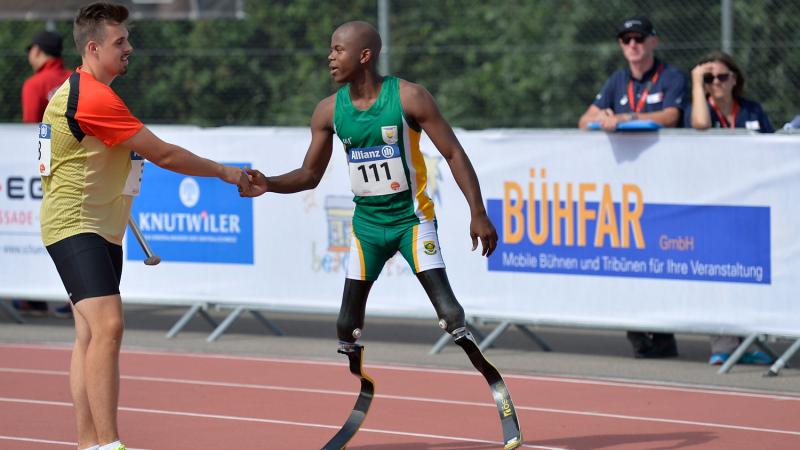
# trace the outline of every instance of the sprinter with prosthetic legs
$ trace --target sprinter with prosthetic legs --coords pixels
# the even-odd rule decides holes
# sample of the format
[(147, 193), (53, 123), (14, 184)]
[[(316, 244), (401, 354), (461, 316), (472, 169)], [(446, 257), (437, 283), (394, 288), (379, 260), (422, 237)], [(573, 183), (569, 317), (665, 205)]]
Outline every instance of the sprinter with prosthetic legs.
[(463, 308), (458, 303), (448, 281), (439, 243), (433, 203), (426, 192), (427, 172), (419, 144), (421, 133), (425, 132), (447, 162), (470, 207), (470, 234), (474, 251), (481, 242), (483, 256), (488, 256), (496, 249), (497, 233), (486, 212), (476, 174), (465, 152), (429, 92), (419, 85), (391, 76), (381, 77), (375, 69), (382, 42), (376, 30), (367, 22), (348, 22), (337, 28), (331, 39), (329, 66), (334, 80), (345, 85), (318, 104), (311, 118), (312, 140), (301, 167), (281, 175), (266, 177), (260, 171), (248, 170), (252, 185), (241, 194), (252, 197), (268, 192), (292, 193), (314, 188), (319, 184), (332, 154), (334, 133), (340, 137), (347, 158), (355, 206), (348, 269), (337, 326), (339, 352), (348, 356), (351, 372), (361, 379), (361, 392), (347, 423), (323, 449), (343, 449), (364, 421), (374, 390), (372, 381), (362, 370), (364, 348), (356, 343), (362, 332), (368, 293), (387, 260), (399, 251), (409, 264), (429, 296), (442, 326), (466, 352), (473, 365), (483, 374), (492, 389), (501, 419), (506, 450), (522, 445), (518, 421), (506, 387), (496, 369), (484, 358), (466, 327)]

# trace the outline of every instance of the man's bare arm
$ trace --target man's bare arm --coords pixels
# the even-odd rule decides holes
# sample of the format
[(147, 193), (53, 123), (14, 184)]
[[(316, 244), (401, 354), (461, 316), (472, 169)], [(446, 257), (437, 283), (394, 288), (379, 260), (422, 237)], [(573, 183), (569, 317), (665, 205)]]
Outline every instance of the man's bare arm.
[(135, 135), (121, 143), (125, 147), (131, 149), (146, 159), (165, 169), (186, 175), (194, 176), (215, 177), (232, 184), (237, 184), (242, 188), (248, 187), (249, 183), (240, 168), (224, 165), (197, 155), (177, 145), (166, 142), (160, 139), (146, 127), (142, 127)]
[(333, 116), (335, 104), (335, 96), (330, 96), (320, 102), (313, 113), (311, 121), (311, 141), (301, 167), (286, 173), (275, 176), (267, 176), (256, 170), (247, 170), (252, 177), (253, 187), (246, 196), (257, 196), (267, 192), (284, 193), (292, 193), (315, 188), (319, 183), (324, 174), (331, 157), (333, 141)]
[(448, 163), (455, 180), (465, 197), (470, 208), (471, 216), (470, 232), (473, 243), (473, 251), (477, 246), (477, 241), (479, 237), (482, 244), (482, 254), (488, 256), (493, 252), (496, 246), (497, 236), (496, 231), (486, 213), (477, 176), (469, 159), (449, 124), (443, 117), (431, 94), (421, 86), (401, 80), (400, 89), (401, 102), (405, 113), (410, 119), (419, 124)]
[(599, 121), (602, 111), (597, 105), (591, 104), (580, 118), (579, 121), (578, 127), (582, 129), (586, 129), (591, 122)]
[(671, 128), (679, 126), (680, 114), (680, 110), (675, 107), (668, 107), (660, 111), (641, 113), (637, 113), (637, 119), (649, 119), (665, 127)]
[(669, 107), (661, 111), (642, 113), (614, 113), (610, 109), (602, 110), (599, 122), (600, 126), (605, 130), (610, 131), (616, 130), (618, 124), (633, 120), (651, 120), (665, 127), (677, 127), (680, 119), (680, 111), (674, 107)]

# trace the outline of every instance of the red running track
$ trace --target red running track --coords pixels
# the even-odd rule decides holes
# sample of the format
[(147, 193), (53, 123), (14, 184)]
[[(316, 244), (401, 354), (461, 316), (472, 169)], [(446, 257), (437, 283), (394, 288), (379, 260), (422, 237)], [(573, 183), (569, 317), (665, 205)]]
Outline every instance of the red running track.
[[(342, 424), (354, 404), (359, 380), (350, 374), (344, 362), (338, 363), (200, 354), (182, 354), (123, 350), (121, 364), (120, 430), (128, 448), (154, 450), (319, 449)], [(556, 449), (800, 449), (800, 396), (736, 392), (670, 386), (505, 374), (526, 439), (523, 448)], [(404, 450), (502, 449), (498, 414), (485, 381), (475, 372), (366, 364), (365, 369), (376, 382), (376, 395), (365, 424), (347, 449)], [(64, 449), (75, 448), (75, 436), (67, 376), (69, 349), (62, 347), (0, 345), (0, 450)]]

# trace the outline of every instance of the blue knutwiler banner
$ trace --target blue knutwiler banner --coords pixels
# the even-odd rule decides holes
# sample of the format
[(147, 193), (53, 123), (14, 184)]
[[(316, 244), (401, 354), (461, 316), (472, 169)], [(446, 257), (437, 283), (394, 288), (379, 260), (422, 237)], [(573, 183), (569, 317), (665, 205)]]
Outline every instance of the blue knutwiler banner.
[[(141, 193), (134, 201), (131, 215), (136, 219), (143, 234), (155, 252), (165, 261), (210, 263), (253, 264), (253, 217), (252, 198), (239, 198), (235, 187), (215, 178), (195, 177), (187, 176), (168, 171), (148, 163), (145, 167), (145, 175)], [(144, 258), (143, 252), (135, 239), (128, 230), (126, 254), (128, 260)], [(243, 163), (225, 163), (229, 165), (250, 166)]]

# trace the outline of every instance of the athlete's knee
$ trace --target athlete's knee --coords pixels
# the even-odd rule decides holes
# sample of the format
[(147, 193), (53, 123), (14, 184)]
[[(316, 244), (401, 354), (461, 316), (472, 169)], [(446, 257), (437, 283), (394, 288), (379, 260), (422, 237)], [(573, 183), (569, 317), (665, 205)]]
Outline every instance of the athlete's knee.
[(361, 336), (361, 329), (363, 325), (361, 324), (352, 316), (340, 315), (337, 320), (337, 336), (340, 341), (355, 343)]
[(83, 352), (87, 349), (90, 344), (91, 340), (91, 333), (78, 333), (76, 332), (74, 344), (75, 348)]
[(115, 347), (119, 347), (123, 338), (124, 330), (124, 321), (120, 318), (106, 318), (103, 323), (93, 328), (91, 334), (91, 338), (92, 345), (101, 345)]

